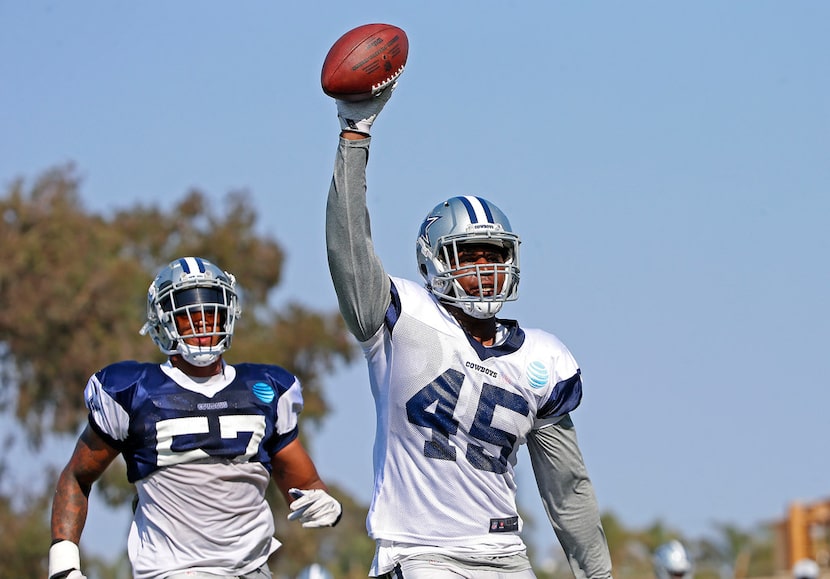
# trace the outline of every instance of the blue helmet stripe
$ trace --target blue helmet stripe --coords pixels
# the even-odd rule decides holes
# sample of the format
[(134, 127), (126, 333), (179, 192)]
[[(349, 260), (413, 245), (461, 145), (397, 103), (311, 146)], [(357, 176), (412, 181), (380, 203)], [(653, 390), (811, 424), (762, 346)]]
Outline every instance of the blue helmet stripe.
[(466, 209), (471, 222), (472, 223), (477, 223), (481, 222), (481, 217), (485, 218), (487, 223), (494, 223), (494, 218), (489, 205), (485, 200), (479, 197), (471, 196), (459, 196), (458, 198), (462, 203)]
[(476, 224), (478, 221), (475, 210), (469, 200), (465, 197), (457, 197), (462, 203), (466, 209), (471, 222)]
[(489, 203), (480, 197), (475, 198), (480, 202), (489, 223), (494, 223), (494, 218), (490, 208)]
[(206, 268), (205, 263), (203, 259), (196, 257), (188, 257), (184, 258), (180, 258), (178, 261), (184, 273), (188, 274), (193, 273), (192, 268), (197, 268), (200, 273), (206, 273)]

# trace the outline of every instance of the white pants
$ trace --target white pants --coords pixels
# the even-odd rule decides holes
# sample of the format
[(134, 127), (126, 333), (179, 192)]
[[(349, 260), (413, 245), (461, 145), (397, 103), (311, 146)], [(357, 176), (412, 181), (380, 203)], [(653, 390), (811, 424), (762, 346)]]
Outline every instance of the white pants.
[(271, 579), (272, 575), (266, 563), (265, 565), (251, 572), (241, 575), (228, 576), (212, 574), (199, 571), (188, 571), (178, 572), (172, 575), (168, 575), (165, 579)]
[(433, 561), (421, 559), (407, 559), (402, 562), (391, 572), (380, 576), (378, 579), (536, 579), (535, 573), (530, 569), (512, 571), (489, 569), (473, 569), (466, 566), (457, 566), (445, 561)]

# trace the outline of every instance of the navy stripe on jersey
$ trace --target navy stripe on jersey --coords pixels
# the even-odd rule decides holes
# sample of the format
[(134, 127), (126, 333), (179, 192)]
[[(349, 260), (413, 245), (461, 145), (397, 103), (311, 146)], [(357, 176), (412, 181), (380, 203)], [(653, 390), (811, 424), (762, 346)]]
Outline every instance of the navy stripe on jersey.
[(396, 564), (393, 570), (378, 577), (378, 579), (405, 579), (400, 564)]
[(580, 403), (582, 396), (582, 390), (581, 371), (577, 370), (576, 374), (571, 377), (556, 384), (547, 403), (545, 403), (537, 412), (537, 418), (547, 418), (557, 416), (561, 416), (570, 412), (576, 408)]
[(394, 282), (392, 282), (390, 288), (390, 293), (391, 301), (386, 313), (384, 322), (388, 330), (391, 332), (398, 321), (402, 309), (400, 296)]

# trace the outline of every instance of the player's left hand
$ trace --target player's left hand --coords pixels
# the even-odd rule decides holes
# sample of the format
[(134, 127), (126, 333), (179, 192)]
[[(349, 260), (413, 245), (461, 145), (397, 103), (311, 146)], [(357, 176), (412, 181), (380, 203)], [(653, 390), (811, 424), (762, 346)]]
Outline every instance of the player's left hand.
[(340, 100), (336, 100), (337, 109), (342, 131), (351, 131), (369, 135), (373, 123), (390, 98), (397, 85), (397, 81), (368, 99), (353, 102)]
[(288, 520), (299, 520), (305, 528), (333, 526), (339, 522), (342, 514), (342, 505), (324, 490), (318, 489), (301, 490), (292, 488), (288, 492), (296, 499), (288, 505), (292, 512), (288, 515)]

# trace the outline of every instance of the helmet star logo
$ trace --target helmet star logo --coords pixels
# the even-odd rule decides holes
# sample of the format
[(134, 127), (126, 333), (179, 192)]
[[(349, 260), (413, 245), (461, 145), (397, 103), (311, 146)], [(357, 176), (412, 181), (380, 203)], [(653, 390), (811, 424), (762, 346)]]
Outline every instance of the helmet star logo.
[(420, 232), (420, 236), (429, 244), (429, 230), (432, 225), (442, 217), (438, 216), (428, 216), (422, 224)]

